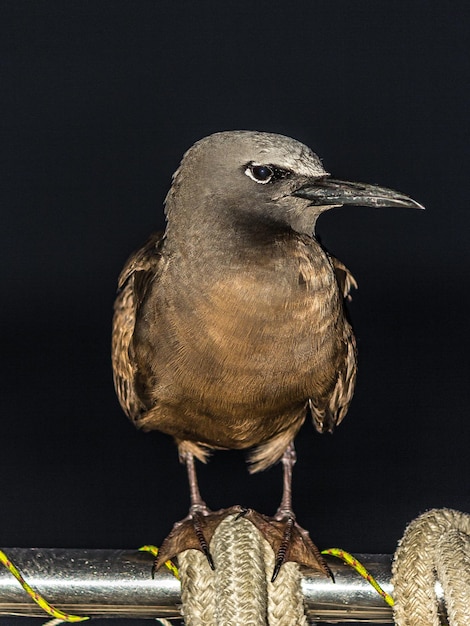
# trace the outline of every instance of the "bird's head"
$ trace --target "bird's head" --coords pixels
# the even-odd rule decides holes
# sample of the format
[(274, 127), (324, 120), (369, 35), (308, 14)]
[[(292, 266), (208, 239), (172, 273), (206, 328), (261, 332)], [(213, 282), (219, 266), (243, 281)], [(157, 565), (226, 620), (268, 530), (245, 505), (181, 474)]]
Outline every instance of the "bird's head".
[(210, 223), (216, 219), (222, 222), (258, 228), (264, 227), (289, 228), (299, 233), (312, 234), (319, 215), (328, 209), (344, 205), (423, 208), (419, 203), (398, 192), (375, 185), (349, 182), (332, 179), (325, 170), (318, 156), (309, 148), (296, 140), (278, 134), (250, 131), (227, 131), (213, 134), (199, 141), (188, 150), (174, 176), (172, 187), (167, 197), (167, 212), (169, 219), (178, 214), (178, 220), (195, 216)]

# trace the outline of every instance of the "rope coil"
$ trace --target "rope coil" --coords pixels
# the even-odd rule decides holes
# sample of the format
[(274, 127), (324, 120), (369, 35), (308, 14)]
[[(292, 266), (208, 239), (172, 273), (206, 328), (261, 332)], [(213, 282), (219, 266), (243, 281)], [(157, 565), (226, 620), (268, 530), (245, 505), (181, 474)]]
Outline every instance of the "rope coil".
[(186, 626), (208, 626), (212, 625), (237, 626), (241, 624), (251, 626), (308, 626), (304, 611), (300, 569), (298, 565), (290, 562), (283, 565), (275, 582), (270, 582), (275, 563), (273, 550), (252, 523), (240, 517), (232, 515), (224, 519), (215, 532), (210, 547), (214, 559), (215, 571), (211, 570), (204, 555), (200, 551), (188, 550), (178, 556), (182, 588), (183, 612)]
[(392, 566), (392, 581), (395, 601), (394, 616), (397, 626), (440, 626), (439, 608), (435, 591), (436, 580), (442, 584), (449, 626), (468, 626), (470, 622), (470, 516), (452, 509), (434, 509), (425, 513), (413, 521), (407, 528), (395, 554)]

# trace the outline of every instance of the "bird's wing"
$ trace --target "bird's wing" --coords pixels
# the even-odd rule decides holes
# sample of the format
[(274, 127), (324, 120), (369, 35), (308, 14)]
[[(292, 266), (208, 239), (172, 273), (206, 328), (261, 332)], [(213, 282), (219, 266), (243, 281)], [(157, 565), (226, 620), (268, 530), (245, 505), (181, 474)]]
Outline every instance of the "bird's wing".
[(118, 286), (119, 291), (115, 301), (112, 336), (112, 360), (114, 384), (119, 401), (123, 409), (130, 419), (135, 420), (147, 409), (143, 401), (139, 396), (136, 385), (136, 368), (133, 356), (133, 347), (132, 342), (138, 309), (144, 298), (152, 281), (158, 275), (161, 264), (161, 249), (164, 238), (162, 231), (152, 235), (144, 246), (134, 253), (127, 261), (119, 277)]
[(358, 287), (357, 283), (354, 277), (350, 271), (340, 260), (335, 257), (330, 255), (330, 259), (333, 266), (338, 284), (341, 292), (344, 298), (349, 301), (352, 299), (351, 294), (351, 289), (353, 288), (357, 289)]
[[(342, 341), (342, 354), (335, 386), (332, 392), (320, 399), (309, 399), (309, 405), (315, 427), (319, 432), (332, 431), (344, 418), (348, 410), (355, 388), (357, 364), (357, 354), (355, 337), (345, 311)], [(351, 288), (357, 288), (357, 283), (352, 274), (344, 264), (331, 255), (330, 259), (334, 269), (340, 292), (345, 300), (351, 301)]]

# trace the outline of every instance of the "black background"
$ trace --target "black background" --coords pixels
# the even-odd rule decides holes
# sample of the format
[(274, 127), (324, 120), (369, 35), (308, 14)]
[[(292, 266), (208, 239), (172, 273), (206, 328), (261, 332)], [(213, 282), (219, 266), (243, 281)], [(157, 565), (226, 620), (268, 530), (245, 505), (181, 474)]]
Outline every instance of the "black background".
[[(358, 339), (360, 367), (356, 394), (348, 416), (333, 436), (318, 436), (307, 423), (297, 439), (298, 461), (294, 477), (294, 505), (298, 518), (320, 547), (339, 546), (351, 551), (392, 553), (408, 521), (430, 507), (449, 507), (468, 511), (470, 459), (468, 289), (470, 264), (468, 191), (469, 98), (468, 11), (464, 2), (392, 1), (189, 2), (170, 0), (33, 0), (2, 0), (1, 9), (1, 352), (1, 546), (128, 548), (161, 541), (174, 521), (186, 515), (188, 502), (186, 476), (170, 437), (137, 432), (122, 413), (113, 391), (109, 353), (111, 316), (117, 276), (126, 258), (155, 228), (163, 226), (162, 202), (183, 152), (196, 140), (219, 129), (260, 129), (291, 135), (314, 148), (334, 177), (377, 183), (408, 193), (427, 207), (427, 211), (353, 208), (333, 210), (321, 218), (317, 228), (324, 244), (353, 270), (360, 287), (350, 308)], [(241, 453), (219, 452), (199, 471), (202, 493), (213, 509), (240, 502), (268, 514), (276, 509), (282, 488), (280, 467), (250, 478)]]

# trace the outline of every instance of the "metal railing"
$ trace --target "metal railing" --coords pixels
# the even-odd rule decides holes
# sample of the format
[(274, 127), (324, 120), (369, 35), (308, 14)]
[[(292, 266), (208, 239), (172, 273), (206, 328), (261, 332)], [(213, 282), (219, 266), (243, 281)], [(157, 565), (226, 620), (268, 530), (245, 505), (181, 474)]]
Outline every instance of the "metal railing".
[[(180, 617), (180, 583), (166, 568), (162, 568), (153, 579), (151, 575), (153, 558), (149, 553), (130, 550), (29, 549), (8, 548), (5, 552), (21, 572), (29, 584), (54, 606), (69, 613), (93, 617), (152, 618), (163, 617), (170, 619)], [(313, 572), (305, 571), (302, 586), (308, 618), (313, 622), (339, 622), (393, 624), (392, 610), (369, 584), (352, 569), (337, 559), (328, 558), (328, 563), (335, 577), (335, 583)], [(0, 616), (44, 616), (43, 612), (24, 591), (7, 569), (0, 568)], [(357, 556), (386, 592), (391, 592), (390, 571), (391, 555), (358, 554)]]

